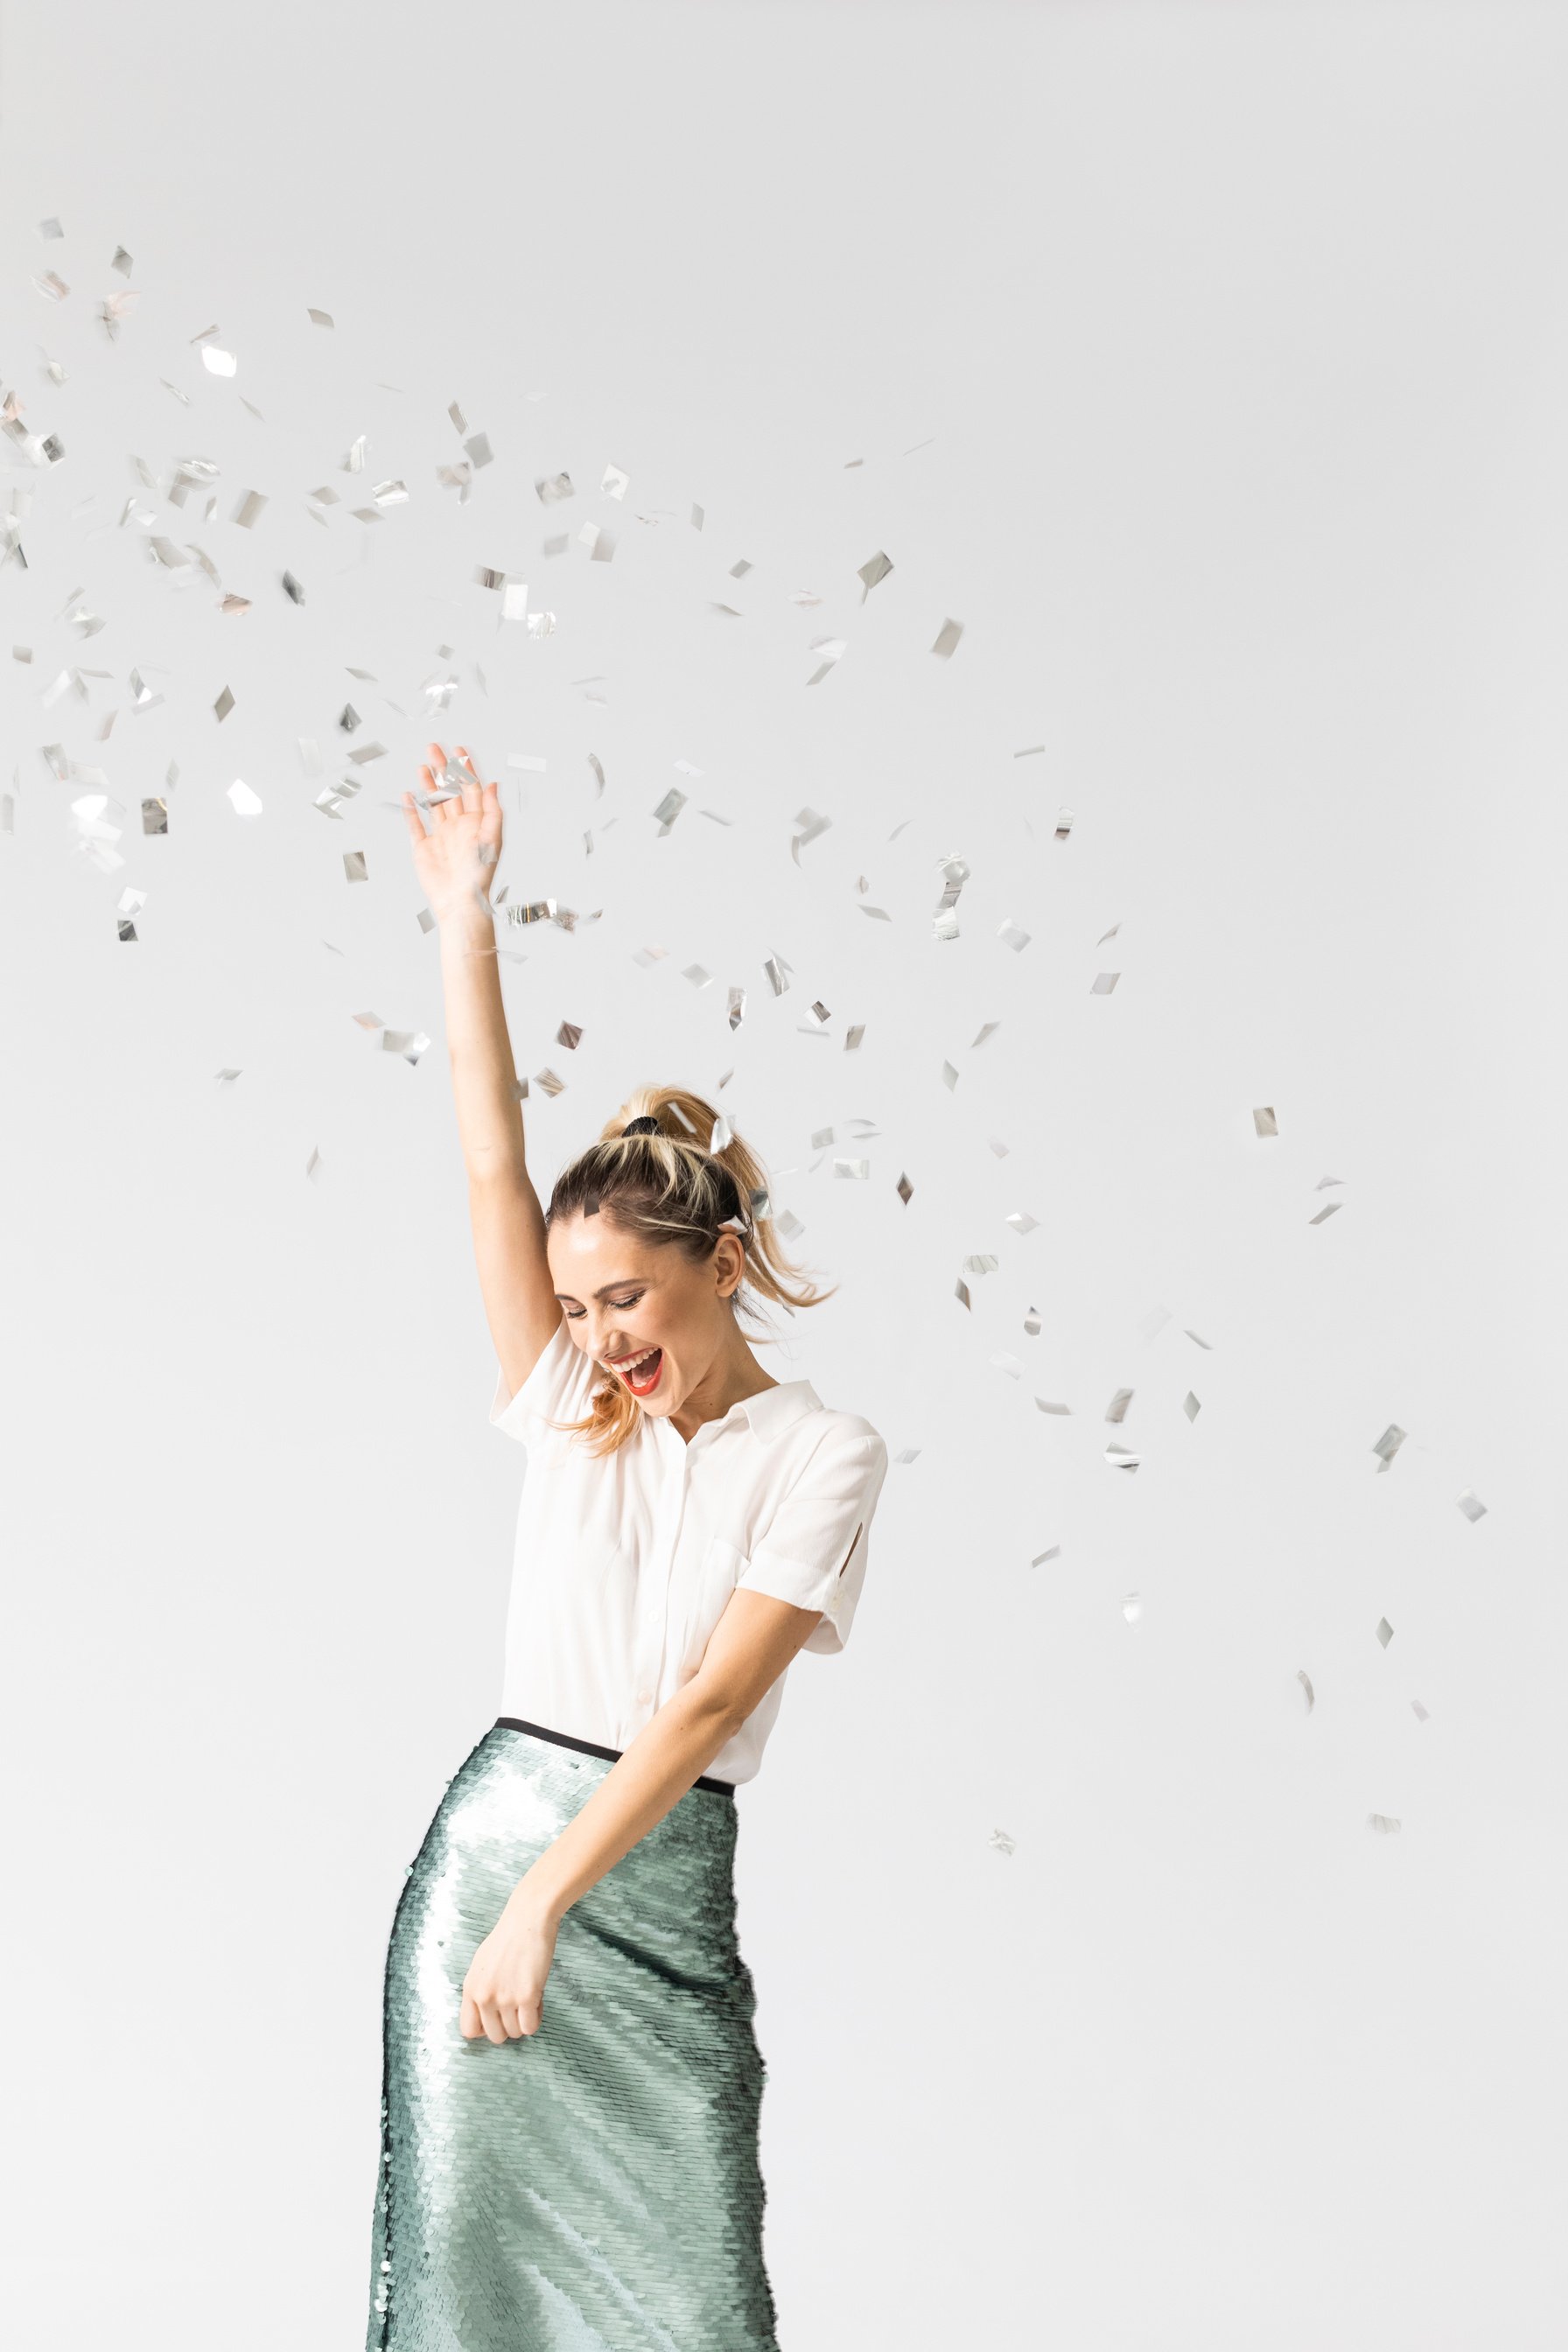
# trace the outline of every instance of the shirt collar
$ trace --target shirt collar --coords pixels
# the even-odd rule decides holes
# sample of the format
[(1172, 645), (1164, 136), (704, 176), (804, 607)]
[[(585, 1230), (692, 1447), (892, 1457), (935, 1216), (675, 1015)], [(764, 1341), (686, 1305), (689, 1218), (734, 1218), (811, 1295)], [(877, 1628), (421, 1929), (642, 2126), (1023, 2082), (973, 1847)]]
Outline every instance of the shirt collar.
[(821, 1409), (821, 1401), (808, 1380), (803, 1379), (780, 1383), (738, 1402), (730, 1412), (744, 1415), (753, 1434), (768, 1444), (808, 1412)]
[(723, 1416), (700, 1425), (690, 1441), (680, 1440), (678, 1432), (668, 1428), (666, 1416), (657, 1416), (658, 1424), (672, 1438), (688, 1447), (699, 1438), (744, 1419), (753, 1436), (769, 1444), (809, 1412), (822, 1409), (821, 1401), (808, 1379), (782, 1382), (734, 1403)]

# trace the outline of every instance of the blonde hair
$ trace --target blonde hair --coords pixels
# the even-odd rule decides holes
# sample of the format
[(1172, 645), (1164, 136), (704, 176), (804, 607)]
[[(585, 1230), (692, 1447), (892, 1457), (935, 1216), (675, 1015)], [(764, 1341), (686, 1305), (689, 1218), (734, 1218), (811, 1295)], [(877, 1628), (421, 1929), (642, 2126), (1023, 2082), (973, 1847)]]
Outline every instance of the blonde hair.
[[(820, 1304), (836, 1291), (792, 1286), (793, 1274), (775, 1240), (765, 1173), (755, 1154), (700, 1096), (678, 1087), (644, 1087), (605, 1124), (599, 1139), (572, 1160), (556, 1180), (544, 1216), (545, 1229), (570, 1216), (605, 1213), (617, 1229), (647, 1243), (679, 1249), (694, 1266), (708, 1262), (721, 1230), (737, 1231), (745, 1255), (742, 1280), (729, 1301), (737, 1317), (756, 1314), (746, 1290), (793, 1309)], [(643, 1417), (642, 1408), (616, 1377), (607, 1372), (591, 1394), (589, 1417), (577, 1423), (552, 1422), (600, 1457), (614, 1453), (634, 1434)], [(628, 1121), (639, 1117), (655, 1118), (658, 1132), (623, 1133)], [(716, 1150), (708, 1146), (722, 1123), (728, 1138)]]

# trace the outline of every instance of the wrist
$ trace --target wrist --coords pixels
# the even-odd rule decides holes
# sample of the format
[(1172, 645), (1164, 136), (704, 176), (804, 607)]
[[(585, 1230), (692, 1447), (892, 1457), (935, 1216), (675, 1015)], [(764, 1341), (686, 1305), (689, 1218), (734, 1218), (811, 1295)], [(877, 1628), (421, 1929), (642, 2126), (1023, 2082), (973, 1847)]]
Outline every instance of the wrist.
[(506, 1909), (524, 1914), (557, 1928), (570, 1905), (558, 1889), (552, 1887), (542, 1872), (540, 1864), (534, 1864), (517, 1883), (507, 1900)]
[(431, 910), (443, 940), (450, 940), (461, 947), (474, 944), (491, 945), (495, 928), (494, 912), (488, 899), (480, 900), (479, 892), (458, 897), (433, 906)]

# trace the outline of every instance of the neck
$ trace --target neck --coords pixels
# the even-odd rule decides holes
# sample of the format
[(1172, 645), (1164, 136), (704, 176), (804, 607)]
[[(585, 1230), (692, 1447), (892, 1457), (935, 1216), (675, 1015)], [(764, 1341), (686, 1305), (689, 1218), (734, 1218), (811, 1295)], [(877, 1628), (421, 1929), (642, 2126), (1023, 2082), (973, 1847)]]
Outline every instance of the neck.
[(687, 1444), (699, 1427), (709, 1422), (723, 1418), (734, 1405), (780, 1384), (757, 1363), (747, 1350), (737, 1360), (712, 1366), (707, 1377), (667, 1420)]

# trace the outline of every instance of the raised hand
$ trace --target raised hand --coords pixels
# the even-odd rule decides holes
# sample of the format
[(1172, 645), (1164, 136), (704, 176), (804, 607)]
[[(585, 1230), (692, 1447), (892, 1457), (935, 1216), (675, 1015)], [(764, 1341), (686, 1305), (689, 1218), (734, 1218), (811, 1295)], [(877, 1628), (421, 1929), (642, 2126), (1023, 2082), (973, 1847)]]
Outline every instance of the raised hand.
[[(437, 802), (427, 809), (431, 828), (426, 834), (411, 790), (402, 795), (411, 842), (416, 872), (438, 925), (454, 914), (489, 913), (488, 895), (502, 844), (502, 819), (496, 783), (482, 784), (467, 749), (458, 746), (455, 758), (461, 780), (461, 796)], [(432, 764), (420, 767), (419, 775), (427, 801), (436, 793), (437, 775), (443, 775), (448, 762), (440, 744), (433, 742), (426, 746)]]

